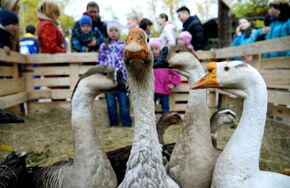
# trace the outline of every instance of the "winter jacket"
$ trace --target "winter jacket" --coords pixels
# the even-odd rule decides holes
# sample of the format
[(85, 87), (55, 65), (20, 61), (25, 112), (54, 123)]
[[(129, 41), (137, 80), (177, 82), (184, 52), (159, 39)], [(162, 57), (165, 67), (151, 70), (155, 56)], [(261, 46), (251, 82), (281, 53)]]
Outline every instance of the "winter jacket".
[[(95, 52), (99, 49), (100, 45), (104, 42), (105, 39), (103, 35), (97, 28), (91, 30), (93, 31), (89, 32), (91, 33), (85, 34), (81, 31), (80, 25), (79, 27), (74, 27), (74, 35), (71, 40), (71, 43), (73, 51), (80, 52), (86, 52), (86, 48), (88, 48), (88, 45), (92, 40), (95, 36), (96, 41), (96, 45), (93, 47), (89, 47), (89, 52)], [(77, 24), (79, 25), (78, 21)]]
[(62, 47), (63, 39), (63, 35), (56, 25), (50, 20), (42, 19), (40, 17), (39, 21), (40, 20), (37, 27), (38, 33), (38, 37), (40, 52), (43, 53), (64, 53), (65, 51), (66, 50)]
[(25, 54), (35, 54), (39, 53), (39, 48), (37, 39), (35, 38), (33, 34), (29, 33), (26, 33), (24, 37), (20, 40), (20, 53)]
[(4, 48), (4, 46), (6, 46), (10, 48), (12, 48), (12, 43), (10, 39), (10, 35), (11, 37), (10, 33), (6, 32), (5, 30), (0, 27), (0, 48)]
[[(290, 17), (288, 20), (284, 21), (279, 20), (278, 18), (273, 18), (275, 19), (271, 20), (269, 27), (272, 29), (265, 35), (265, 40), (269, 40), (278, 38), (283, 37), (290, 36)], [(275, 52), (264, 54), (261, 56), (264, 58), (268, 58), (286, 56), (290, 56), (290, 51), (285, 51), (283, 52)], [(258, 35), (262, 35), (262, 29), (259, 29), (258, 31)]]
[(255, 42), (256, 39), (258, 35), (258, 31), (253, 29), (250, 36), (247, 38), (246, 39), (247, 30), (243, 30), (241, 34), (242, 35), (235, 36), (231, 44), (231, 46), (238, 46), (247, 44)]
[(124, 54), (125, 42), (120, 40), (116, 41), (110, 41), (109, 45), (107, 47), (106, 43), (102, 43), (99, 50), (98, 59), (100, 65), (105, 65), (119, 68), (121, 70), (124, 79), (127, 79), (127, 76), (124, 61)]
[(171, 93), (171, 89), (167, 86), (170, 84), (177, 86), (181, 81), (180, 76), (176, 73), (167, 69), (161, 68), (156, 68), (155, 70), (154, 68), (155, 86), (155, 93), (161, 94), (165, 94), (167, 95)]
[[(92, 34), (96, 39), (96, 45), (94, 49), (95, 51), (99, 49), (100, 46), (107, 36), (106, 24), (100, 20), (96, 21), (93, 21), (92, 24)], [(81, 46), (83, 42), (82, 43), (81, 37), (83, 34), (80, 27), (79, 21), (77, 21), (74, 25), (72, 30), (71, 43), (72, 46), (74, 51), (79, 51), (79, 46), (77, 47), (76, 48), (76, 43), (80, 43), (78, 44)], [(74, 46), (75, 44), (75, 48)], [(92, 51), (91, 49), (90, 51)], [(77, 42), (78, 41), (80, 42)]]
[(205, 47), (206, 43), (206, 39), (204, 33), (203, 27), (199, 19), (196, 15), (194, 16), (190, 16), (183, 24), (183, 31), (188, 31), (192, 36), (192, 38), (191, 43), (194, 48), (194, 50), (201, 50)]
[(171, 45), (172, 46), (176, 45), (176, 27), (172, 24), (168, 22), (166, 22), (159, 37), (162, 44), (162, 46), (167, 46)]

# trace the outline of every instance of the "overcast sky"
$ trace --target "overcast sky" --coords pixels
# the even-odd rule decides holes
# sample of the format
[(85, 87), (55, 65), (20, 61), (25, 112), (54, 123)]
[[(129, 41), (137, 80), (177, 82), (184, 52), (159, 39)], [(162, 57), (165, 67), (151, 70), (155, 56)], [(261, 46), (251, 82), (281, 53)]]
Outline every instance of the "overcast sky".
[[(102, 20), (106, 21), (114, 19), (118, 19), (123, 26), (127, 26), (127, 15), (131, 13), (132, 9), (134, 9), (141, 12), (143, 16), (148, 18), (154, 21), (158, 15), (154, 15), (153, 11), (148, 2), (153, 0), (142, 0), (138, 1), (126, 0), (95, 0), (95, 2), (99, 4), (100, 9), (100, 13)], [(203, 19), (210, 18), (217, 16), (217, 5), (211, 3), (216, 0), (179, 0), (179, 6), (186, 5), (190, 9), (192, 13), (197, 13), (201, 17), (202, 21), (206, 21)], [(76, 19), (79, 19), (82, 14), (86, 9), (86, 4), (92, 0), (71, 0), (68, 4), (65, 9), (65, 13), (72, 16)], [(206, 18), (203, 17), (198, 11), (197, 7), (196, 2), (200, 2), (203, 7), (207, 4), (210, 4), (210, 10), (205, 14), (207, 14)], [(163, 6), (162, 0), (155, 0), (157, 3), (157, 14), (164, 12), (169, 15), (169, 9)], [(175, 20), (174, 24), (181, 30), (182, 25), (180, 21), (175, 16)]]

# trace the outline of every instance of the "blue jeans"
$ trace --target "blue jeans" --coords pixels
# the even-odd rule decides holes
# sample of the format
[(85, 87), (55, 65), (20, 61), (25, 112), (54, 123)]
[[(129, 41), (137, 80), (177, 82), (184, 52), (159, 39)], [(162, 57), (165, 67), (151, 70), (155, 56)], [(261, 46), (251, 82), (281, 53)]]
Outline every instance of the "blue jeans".
[(107, 93), (105, 94), (106, 98), (108, 114), (109, 114), (110, 126), (118, 126), (117, 104), (117, 99), (119, 104), (119, 105), (122, 124), (125, 127), (131, 127), (131, 120), (129, 108), (129, 98), (125, 92), (110, 92), (112, 93)]
[(169, 95), (163, 94), (161, 94), (155, 93), (154, 101), (156, 102), (156, 100), (160, 99), (160, 103), (162, 108), (162, 114), (167, 113), (165, 112), (169, 112)]

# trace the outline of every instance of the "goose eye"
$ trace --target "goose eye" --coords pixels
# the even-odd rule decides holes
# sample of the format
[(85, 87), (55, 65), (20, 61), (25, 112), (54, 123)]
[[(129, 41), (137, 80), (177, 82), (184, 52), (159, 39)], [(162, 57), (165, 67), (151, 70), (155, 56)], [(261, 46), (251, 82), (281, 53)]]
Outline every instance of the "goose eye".
[(230, 69), (227, 65), (225, 68), (224, 66), (224, 71), (229, 71)]
[(147, 43), (149, 43), (149, 38), (147, 38)]

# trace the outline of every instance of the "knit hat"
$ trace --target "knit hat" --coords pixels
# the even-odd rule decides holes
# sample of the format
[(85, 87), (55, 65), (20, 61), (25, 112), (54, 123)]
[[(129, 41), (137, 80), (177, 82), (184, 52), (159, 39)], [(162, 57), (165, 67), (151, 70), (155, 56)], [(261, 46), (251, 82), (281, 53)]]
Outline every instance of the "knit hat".
[(188, 45), (190, 44), (192, 39), (192, 35), (187, 31), (183, 31), (179, 34), (179, 38), (185, 42), (187, 46)]
[(268, 5), (273, 4), (277, 5), (282, 4), (289, 4), (289, 0), (269, 0), (268, 3)]
[(149, 43), (150, 47), (159, 47), (161, 50), (162, 48), (163, 47), (159, 38), (150, 38)]
[(80, 26), (84, 26), (82, 25), (87, 24), (91, 26), (92, 26), (92, 21), (91, 17), (87, 15), (83, 15), (79, 21)]
[(3, 27), (4, 26), (12, 24), (18, 24), (18, 20), (19, 21), (17, 16), (15, 15), (17, 14), (15, 14), (9, 10), (1, 8), (0, 9), (0, 23)]
[(109, 21), (107, 24), (107, 33), (109, 33), (110, 29), (112, 28), (116, 28), (120, 31), (118, 32), (121, 32), (121, 26), (119, 22), (117, 21), (112, 20), (114, 21)]

